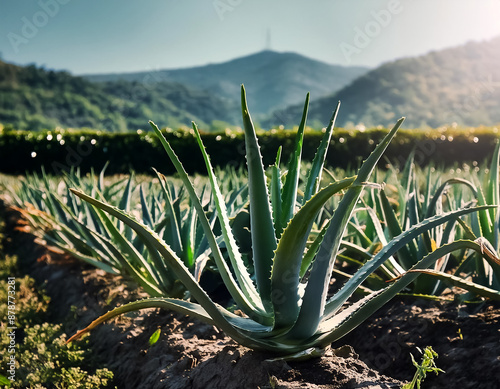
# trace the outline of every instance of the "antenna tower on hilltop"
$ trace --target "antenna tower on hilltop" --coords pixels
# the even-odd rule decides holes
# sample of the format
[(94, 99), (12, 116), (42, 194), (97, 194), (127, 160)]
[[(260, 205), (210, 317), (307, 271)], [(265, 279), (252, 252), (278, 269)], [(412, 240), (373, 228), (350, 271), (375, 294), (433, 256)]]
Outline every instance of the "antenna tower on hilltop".
[(271, 32), (269, 28), (267, 30), (266, 37), (266, 41), (265, 50), (271, 51)]

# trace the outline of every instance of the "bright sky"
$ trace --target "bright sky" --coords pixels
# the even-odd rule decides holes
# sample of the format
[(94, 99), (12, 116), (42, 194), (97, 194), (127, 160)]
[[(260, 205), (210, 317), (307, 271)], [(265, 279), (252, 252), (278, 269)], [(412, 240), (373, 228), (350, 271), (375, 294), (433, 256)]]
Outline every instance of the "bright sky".
[(75, 74), (152, 70), (202, 65), (221, 62), (265, 49), (269, 30), (271, 49), (278, 51), (293, 51), (331, 64), (375, 66), (383, 62), (405, 56), (413, 56), (475, 40), (484, 40), (500, 34), (500, 0), (251, 0), (22, 0), (0, 0), (0, 53), (3, 60), (20, 64), (34, 63), (53, 69), (66, 69)]

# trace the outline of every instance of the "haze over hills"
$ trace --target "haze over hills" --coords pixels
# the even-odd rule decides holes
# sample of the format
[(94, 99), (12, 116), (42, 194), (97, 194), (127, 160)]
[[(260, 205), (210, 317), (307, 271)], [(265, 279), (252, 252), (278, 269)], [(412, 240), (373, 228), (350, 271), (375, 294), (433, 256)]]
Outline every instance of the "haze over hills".
[(239, 107), (212, 94), (176, 83), (163, 82), (152, 85), (145, 85), (135, 82), (116, 81), (96, 84), (68, 73), (42, 69), (32, 65), (24, 67), (6, 63), (0, 61), (0, 123), (11, 126), (16, 129), (27, 129), (31, 130), (52, 129), (58, 126), (79, 128), (84, 127), (112, 131), (127, 131), (141, 128), (148, 129), (148, 120), (152, 119), (162, 126), (178, 127), (184, 125), (189, 125), (192, 120), (196, 121), (203, 129), (208, 130), (211, 125), (220, 123), (223, 128), (228, 123), (235, 123), (239, 117)]
[(295, 53), (282, 53), (266, 50), (251, 55), (235, 59), (224, 63), (180, 69), (162, 70), (147, 72), (95, 75), (83, 76), (91, 81), (97, 82), (122, 80), (129, 81), (136, 81), (148, 84), (160, 81), (176, 82), (209, 92), (232, 101), (239, 102), (241, 83), (245, 84), (250, 108), (253, 114), (267, 114), (277, 109), (302, 102), (306, 93), (310, 92), (313, 99), (328, 95), (339, 90), (361, 75), (367, 72), (369, 68), (359, 67), (346, 67), (328, 64), (305, 57)]
[[(327, 97), (312, 101), (309, 111), (309, 123), (326, 125), (336, 104), (340, 100), (342, 105), (336, 124), (343, 127), (361, 123), (367, 126), (392, 126), (401, 115), (407, 118), (404, 124), (405, 128), (435, 127), (455, 123), (462, 126), (495, 125), (500, 123), (500, 37), (487, 41), (475, 42), (413, 58), (406, 58), (387, 63), (363, 75), (341, 90)], [(296, 124), (302, 108), (298, 105), (274, 113), (264, 126), (283, 124), (289, 125)]]
[[(500, 123), (500, 37), (489, 41), (475, 42), (413, 58), (406, 58), (387, 63), (371, 71), (361, 68), (346, 68), (329, 65), (295, 54), (266, 51), (224, 63), (194, 68), (149, 72), (79, 77), (67, 73), (42, 69), (33, 65), (24, 67), (0, 62), (0, 123), (9, 124), (14, 128), (34, 130), (57, 127), (86, 127), (115, 131), (129, 131), (147, 127), (147, 120), (152, 119), (160, 125), (175, 128), (196, 121), (203, 130), (219, 130), (229, 125), (241, 125), (241, 114), (238, 101), (240, 84), (245, 82), (251, 112), (264, 129), (284, 123), (288, 128), (299, 123), (306, 91), (311, 91), (311, 101), (308, 124), (317, 128), (326, 125), (338, 100), (343, 103), (336, 125), (347, 127), (361, 123), (367, 126), (392, 126), (399, 117), (406, 116), (405, 128), (435, 127), (456, 122), (462, 126), (495, 125)], [(293, 104), (285, 109), (275, 108)]]

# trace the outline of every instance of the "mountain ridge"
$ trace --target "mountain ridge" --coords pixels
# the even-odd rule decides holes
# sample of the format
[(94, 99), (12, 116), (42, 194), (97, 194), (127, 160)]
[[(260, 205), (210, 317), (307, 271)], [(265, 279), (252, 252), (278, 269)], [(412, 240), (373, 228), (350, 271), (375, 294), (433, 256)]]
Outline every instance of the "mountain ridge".
[[(330, 71), (337, 68), (294, 53), (282, 53), (264, 51), (222, 63), (184, 69), (175, 72), (175, 79), (190, 79), (189, 83), (167, 80), (168, 71), (130, 73), (130, 80), (121, 80), (125, 73), (118, 73), (111, 78), (94, 81), (62, 71), (47, 70), (31, 65), (24, 67), (0, 61), (0, 123), (20, 129), (52, 128), (56, 126), (71, 127), (88, 127), (113, 131), (128, 131), (147, 127), (147, 120), (154, 119), (159, 125), (172, 127), (187, 126), (193, 119), (205, 130), (220, 130), (230, 125), (241, 125), (239, 102), (241, 82), (246, 84), (249, 107), (256, 123), (264, 128), (270, 128), (282, 124), (292, 126), (299, 122), (305, 95), (311, 90), (308, 124), (317, 129), (325, 125), (338, 101), (343, 102), (336, 125), (351, 128), (358, 124), (391, 127), (399, 117), (406, 115), (405, 128), (435, 127), (455, 123), (461, 126), (496, 125), (500, 123), (500, 37), (486, 41), (473, 42), (415, 57), (408, 57), (388, 62), (368, 71), (357, 69), (362, 75), (349, 78)], [(345, 85), (332, 94), (335, 85), (339, 76)], [(269, 109), (282, 106), (292, 101), (286, 108)], [(142, 82), (133, 78), (142, 77)]]
[(291, 52), (279, 52), (268, 50), (264, 50), (259, 52), (220, 63), (184, 68), (157, 70), (153, 72), (139, 72), (92, 75), (81, 75), (92, 82), (114, 81), (118, 80), (154, 83), (154, 80), (176, 82), (208, 91), (222, 98), (235, 102), (239, 100), (239, 90), (241, 84), (245, 84), (247, 88), (248, 100), (253, 114), (261, 115), (268, 114), (276, 109), (299, 103), (308, 91), (316, 98), (327, 95), (342, 88), (360, 75), (367, 72), (369, 68), (361, 67), (347, 67), (339, 65), (332, 65)]
[[(392, 126), (399, 117), (406, 116), (405, 126), (408, 128), (435, 127), (455, 123), (461, 126), (496, 125), (500, 122), (500, 36), (492, 39), (478, 42), (474, 41), (458, 46), (428, 53), (420, 56), (403, 58), (385, 63), (361, 76), (336, 93), (312, 101), (309, 110), (309, 121), (316, 123), (327, 123), (336, 104), (340, 99), (342, 106), (336, 124), (342, 127), (351, 127), (361, 123), (366, 126)], [(280, 124), (292, 125), (285, 120), (301, 110), (300, 104), (283, 110), (276, 111), (263, 124), (270, 127)], [(285, 119), (283, 124), (278, 122), (281, 117)]]

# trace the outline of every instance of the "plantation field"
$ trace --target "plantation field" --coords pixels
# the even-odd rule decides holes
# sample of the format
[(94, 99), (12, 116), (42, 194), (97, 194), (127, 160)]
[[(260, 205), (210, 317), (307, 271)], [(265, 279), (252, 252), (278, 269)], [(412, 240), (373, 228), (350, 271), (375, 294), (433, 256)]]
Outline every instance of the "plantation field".
[[(476, 375), (481, 369), (470, 369), (464, 378), (460, 363), (467, 364), (469, 359), (460, 360), (450, 356), (458, 349), (465, 353), (474, 348), (476, 336), (471, 335), (479, 328), (484, 328), (479, 333), (495, 335), (495, 330), (489, 327), (499, 326), (498, 319), (494, 314), (498, 309), (498, 305), (483, 302), (481, 312), (476, 314), (478, 303), (463, 305), (452, 300), (467, 297), (463, 289), (445, 289), (437, 296), (442, 302), (430, 302), (423, 298), (399, 297), (379, 314), (375, 314), (367, 323), (347, 336), (346, 340), (334, 343), (336, 347), (345, 343), (354, 345), (356, 351), (365, 363), (386, 375), (403, 380), (411, 379), (413, 372), (409, 353), (417, 355), (416, 346), (423, 348), (432, 344), (441, 356), (437, 360), (438, 366), (448, 373), (437, 376), (429, 375), (428, 382), (433, 387), (445, 387), (446, 383), (454, 379), (466, 379), (472, 381), (485, 378)], [(242, 356), (247, 365), (261, 363), (258, 356), (247, 355), (244, 349), (217, 347), (211, 345), (223, 341), (231, 346), (230, 341), (210, 327), (198, 322), (187, 321), (183, 317), (159, 311), (146, 313), (145, 318), (129, 319), (121, 324), (126, 330), (120, 330), (118, 334), (112, 335), (109, 328), (96, 329), (97, 333), (91, 336), (91, 345), (86, 353), (94, 356), (89, 358), (96, 359), (98, 353), (101, 368), (113, 366), (117, 383), (122, 383), (117, 387), (126, 387), (125, 382), (131, 382), (127, 369), (131, 368), (123, 361), (124, 366), (118, 368), (117, 354), (110, 353), (106, 348), (113, 349), (111, 344), (104, 347), (98, 343), (108, 342), (116, 336), (115, 342), (127, 342), (130, 354), (143, 349), (146, 360), (171, 357), (182, 362), (197, 357), (206, 362), (204, 366), (191, 371), (197, 381), (202, 379), (205, 369), (210, 369), (210, 360), (217, 355), (225, 355), (229, 365), (225, 368), (230, 370), (236, 354)], [(77, 301), (86, 296), (84, 300), (93, 299), (92, 293), (102, 294), (104, 288), (109, 296), (103, 301), (97, 301), (93, 303), (102, 308), (92, 310), (94, 316), (104, 313), (111, 302), (115, 304), (127, 302), (130, 298), (123, 299), (114, 294), (118, 285), (127, 285), (127, 295), (136, 293), (136, 288), (127, 275), (110, 277), (96, 271), (71, 257), (63, 257), (54, 264), (37, 265), (31, 270), (40, 283), (54, 272), (63, 270), (67, 277), (76, 278), (61, 289), (62, 285), (50, 287), (52, 296), (58, 301), (58, 310), (65, 311), (71, 315), (68, 304), (61, 303), (68, 297), (68, 290), (73, 290), (72, 283), (82, 284), (79, 268), (86, 269), (85, 287), (69, 292), (75, 296), (72, 300)], [(31, 191), (31, 195), (46, 193), (58, 193), (59, 201), (66, 203), (66, 183), (59, 177), (46, 177), (46, 181), (32, 176), (22, 177), (0, 176), (4, 194), (10, 194), (10, 205), (17, 200), (17, 205), (22, 206), (28, 201), (34, 204), (40, 204), (39, 209), (51, 212), (39, 202), (29, 197), (23, 198)], [(427, 182), (446, 181), (452, 178), (467, 180), (477, 186), (489, 175), (489, 166), (476, 167), (466, 165), (458, 169), (421, 169), (415, 166), (412, 175), (420, 193), (426, 193)], [(159, 205), (158, 213), (165, 213), (165, 199), (162, 198), (159, 179), (148, 176), (134, 176), (131, 181), (130, 212), (141, 220), (142, 216), (141, 194), (139, 187), (150, 196), (150, 202), (155, 194)], [(396, 209), (403, 173), (396, 170), (384, 171), (376, 171), (376, 178), (382, 177), (386, 184), (385, 189)], [(339, 380), (338, 375), (345, 366), (337, 366), (331, 360), (326, 364), (291, 365), (303, 375), (308, 369), (327, 376), (331, 380)], [(452, 200), (458, 203), (455, 197), (462, 195), (461, 201), (465, 203), (474, 200), (473, 191), (461, 183), (457, 186), (449, 185), (445, 195), (443, 204), (446, 208)], [(103, 176), (103, 188), (115, 188), (117, 198), (108, 200), (118, 204), (128, 183), (129, 176)], [(363, 255), (348, 260), (346, 251), (344, 261), (338, 261), (335, 279), (341, 283), (345, 280), (342, 275), (352, 273), (355, 269), (355, 260), (363, 260)], [(141, 380), (161, 381), (164, 372), (140, 368), (134, 375), (134, 382)], [(233, 186), (238, 187), (248, 182), (241, 172), (229, 171), (218, 171), (217, 176), (233, 182)], [(186, 332), (193, 325), (198, 328), (195, 332), (198, 339), (204, 339), (204, 346), (200, 345), (198, 340), (190, 335), (184, 343), (176, 346), (172, 334), (178, 331)], [(482, 350), (487, 354), (481, 356), (479, 363), (486, 363), (488, 354), (493, 362), (499, 349), (497, 343), (486, 335), (481, 335), (481, 341), (490, 345), (490, 349)], [(52, 247), (57, 247), (57, 243), (52, 241), (55, 232), (33, 225), (31, 230), (42, 242), (46, 242)], [(360, 244), (360, 223), (367, 223), (357, 216), (347, 234), (351, 243)], [(67, 324), (65, 333), (69, 335), (82, 325), (78, 322), (93, 319), (90, 313), (83, 315), (79, 313)], [(89, 190), (100, 178), (87, 176), (78, 178), (72, 177), (73, 188), (79, 180), (79, 187), (84, 190)], [(162, 331), (162, 337), (157, 345), (153, 348), (147, 345), (147, 340), (158, 326)], [(337, 177), (349, 176), (354, 173), (338, 169), (323, 178), (322, 186), (333, 180), (332, 176)], [(449, 316), (449, 323), (445, 328), (441, 323), (439, 336), (435, 336), (433, 328), (441, 322), (436, 319), (444, 314)], [(291, 373), (284, 374), (280, 366), (267, 367), (285, 383)], [(198, 176), (195, 181), (199, 194), (207, 184), (207, 177)], [(167, 181), (171, 184), (172, 191), (177, 191), (182, 187), (179, 179), (168, 177)], [(364, 194), (362, 201), (366, 204), (373, 195), (377, 196), (378, 188), (373, 188)], [(459, 258), (452, 258), (453, 262), (448, 265), (446, 272), (455, 271), (459, 262)], [(93, 378), (95, 387), (107, 387), (104, 380)], [(59, 244), (59, 247), (68, 252), (75, 249), (69, 243)], [(359, 366), (353, 355), (349, 355), (347, 366)], [(399, 334), (392, 335), (386, 331), (394, 326), (398, 327)], [(42, 379), (62, 380), (60, 378), (41, 374)], [(464, 341), (457, 340), (459, 330), (466, 335)], [(476, 275), (472, 272), (461, 274), (464, 279)], [(53, 252), (47, 252), (52, 261), (59, 256)], [(26, 244), (26, 238), (18, 237), (22, 243), (17, 243), (21, 246)], [(179, 347), (186, 350), (180, 355), (174, 348)], [(348, 378), (360, 381), (366, 377), (361, 376)], [(48, 183), (50, 190), (39, 191)], [(314, 383), (314, 380), (305, 378), (301, 381)], [(207, 282), (214, 283), (214, 278), (207, 277)], [(65, 319), (65, 314), (59, 313), (60, 320)], [(230, 383), (219, 381), (220, 385), (230, 385)], [(381, 325), (378, 318), (383, 318), (385, 324)], [(145, 364), (145, 360), (141, 359), (136, 363)], [(216, 365), (221, 367), (220, 356)], [(377, 380), (381, 383), (384, 379), (378, 376)], [(240, 383), (237, 379), (233, 379), (233, 384)], [(79, 310), (86, 308), (80, 303)], [(479, 302), (484, 299), (479, 297), (475, 300)], [(367, 343), (365, 338), (374, 339)], [(491, 382), (497, 379), (493, 374)], [(333, 201), (329, 208), (336, 206)], [(406, 317), (414, 317), (409, 322)], [(497, 367), (493, 364), (490, 371)], [(311, 166), (305, 166), (305, 172)], [(134, 333), (132, 341), (130, 332)], [(145, 372), (151, 375), (148, 379)], [(16, 200), (14, 194), (19, 196)], [(362, 374), (368, 374), (368, 370)], [(104, 383), (99, 386), (98, 382)]]
[[(307, 97), (301, 123), (287, 147), (263, 153), (246, 104), (246, 94), (242, 87), (245, 167), (231, 164), (215, 169), (196, 124), (192, 132), (201, 160), (196, 169), (204, 175), (189, 175), (177, 153), (177, 144), (151, 122), (152, 133), (176, 173), (165, 175), (160, 162), (152, 175), (107, 175), (108, 167), (88, 173), (69, 168), (54, 177), (45, 170), (20, 176), (0, 175), (0, 187), (8, 226), (6, 236), (21, 266), (11, 265), (9, 272), (24, 272), (45, 284), (55, 302), (52, 309), (66, 313), (57, 320), (70, 320), (64, 335), (56, 331), (42, 336), (68, 340), (69, 347), (85, 347), (79, 355), (96, 359), (78, 361), (90, 373), (84, 373), (69, 363), (60, 377), (37, 377), (38, 382), (48, 387), (82, 374), (95, 381), (93, 387), (182, 387), (394, 387), (413, 388), (434, 372), (432, 387), (495, 387), (499, 379), (500, 243), (498, 239), (500, 219), (500, 144), (496, 143), (482, 161), (457, 162), (450, 168), (435, 164), (419, 167), (419, 149), (409, 147), (401, 164), (382, 159), (402, 125), (402, 119), (367, 146), (371, 151), (345, 169), (330, 168), (326, 161), (333, 134), (337, 109), (317, 142), (307, 163), (302, 162), (308, 104)], [(12, 369), (0, 378), (14, 387), (26, 387), (34, 382), (21, 364), (26, 355), (18, 353)], [(32, 341), (45, 351), (40, 335), (28, 332), (16, 341)], [(479, 343), (482, 370), (468, 364)], [(9, 325), (29, 328), (30, 323), (11, 313)]]

